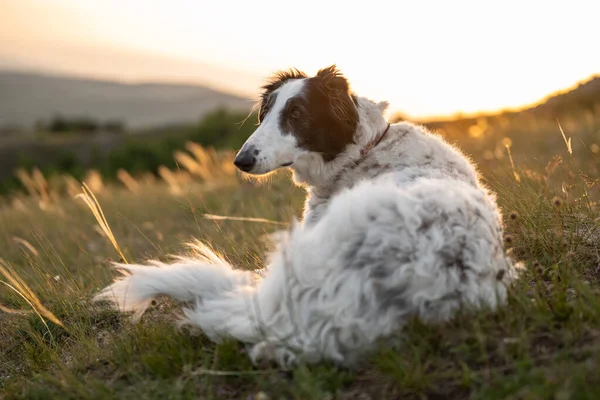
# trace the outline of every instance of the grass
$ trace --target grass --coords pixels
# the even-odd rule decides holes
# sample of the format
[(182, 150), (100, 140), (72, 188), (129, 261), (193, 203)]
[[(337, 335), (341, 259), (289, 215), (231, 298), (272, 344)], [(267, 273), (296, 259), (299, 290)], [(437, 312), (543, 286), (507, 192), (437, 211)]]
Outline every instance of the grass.
[[(573, 137), (572, 154), (568, 153), (557, 125), (558, 145), (551, 148), (520, 145), (511, 146), (511, 157), (497, 149), (510, 144), (503, 136), (465, 138), (458, 140), (479, 165), (485, 182), (497, 193), (506, 223), (505, 244), (528, 266), (524, 276), (511, 291), (509, 304), (497, 312), (463, 313), (444, 325), (425, 325), (415, 319), (396, 337), (381, 342), (381, 347), (359, 371), (342, 370), (328, 364), (302, 366), (292, 372), (252, 367), (238, 342), (227, 342), (215, 346), (204, 337), (177, 330), (172, 323), (175, 305), (163, 298), (136, 325), (126, 317), (90, 301), (92, 295), (115, 277), (107, 262), (112, 258), (134, 262), (186, 251), (184, 243), (196, 238), (210, 243), (241, 269), (260, 267), (266, 249), (263, 236), (283, 227), (262, 220), (287, 222), (300, 216), (305, 193), (292, 185), (284, 172), (261, 184), (237, 179), (233, 172), (223, 167), (217, 176), (206, 176), (189, 157), (178, 156), (190, 164), (187, 172), (162, 171), (163, 180), (123, 178), (123, 186), (104, 186), (97, 176), (89, 185), (98, 199), (111, 234), (100, 228), (86, 202), (73, 196), (82, 190), (70, 180), (55, 185), (31, 179), (28, 195), (4, 200), (0, 206), (0, 247), (6, 275), (22, 279), (21, 293), (34, 293), (39, 303), (27, 301), (3, 284), (0, 290), (0, 392), (5, 399), (112, 399), (198, 399), (280, 399), (418, 399), (423, 398), (446, 399), (596, 399), (600, 397), (600, 226), (598, 154), (589, 151), (589, 138)], [(238, 220), (216, 218), (209, 215), (250, 218)], [(570, 143), (571, 130), (564, 130), (564, 141)], [(119, 252), (106, 236), (113, 236)]]

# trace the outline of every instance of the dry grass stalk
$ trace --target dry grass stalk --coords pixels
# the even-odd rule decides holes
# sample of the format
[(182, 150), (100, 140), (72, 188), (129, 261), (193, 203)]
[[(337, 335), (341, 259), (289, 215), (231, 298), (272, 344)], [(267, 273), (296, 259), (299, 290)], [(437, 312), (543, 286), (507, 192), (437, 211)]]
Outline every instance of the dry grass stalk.
[(82, 198), (86, 204), (90, 209), (96, 219), (101, 230), (111, 243), (125, 264), (127, 261), (105, 217), (101, 207), (97, 199), (93, 193), (84, 182), (82, 188), (83, 193), (79, 194), (76, 198)]
[[(4, 281), (0, 281), (2, 283), (23, 298), (38, 316), (46, 327), (51, 336), (50, 330), (45, 321), (44, 317), (65, 329), (67, 329), (62, 322), (50, 311), (43, 305), (39, 299), (31, 289), (16, 272), (11, 265), (2, 259), (0, 259), (0, 275), (4, 276), (8, 282)], [(2, 306), (2, 311), (19, 312)]]

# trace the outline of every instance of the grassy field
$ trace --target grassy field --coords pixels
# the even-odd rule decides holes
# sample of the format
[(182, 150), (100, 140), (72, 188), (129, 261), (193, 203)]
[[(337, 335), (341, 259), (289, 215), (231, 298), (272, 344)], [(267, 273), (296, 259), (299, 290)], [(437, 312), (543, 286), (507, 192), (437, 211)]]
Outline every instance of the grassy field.
[[(547, 129), (553, 136), (524, 138), (518, 131), (485, 133), (490, 130), (479, 120), (468, 136), (458, 137), (448, 129), (444, 133), (463, 148), (479, 165), (484, 181), (496, 192), (506, 220), (506, 246), (527, 265), (527, 271), (511, 292), (509, 304), (495, 313), (461, 314), (449, 323), (430, 327), (413, 320), (396, 338), (384, 342), (360, 370), (342, 370), (330, 365), (302, 366), (292, 372), (252, 367), (238, 342), (210, 343), (205, 337), (178, 330), (172, 325), (174, 305), (165, 299), (158, 301), (138, 324), (90, 300), (93, 294), (116, 276), (108, 264), (119, 257), (83, 200), (73, 198), (82, 188), (68, 176), (48, 182), (41, 176), (22, 174), (30, 194), (0, 200), (0, 244), (4, 282), (0, 289), (0, 398), (59, 399), (397, 399), (427, 398), (438, 399), (600, 399), (600, 258), (599, 155), (595, 129), (579, 130), (568, 126), (564, 138), (556, 124)], [(229, 167), (230, 155), (221, 157), (218, 167), (198, 148), (195, 156), (179, 156), (187, 172), (162, 171), (162, 179), (119, 176), (122, 184), (104, 186), (99, 178), (91, 174), (87, 182), (96, 195), (123, 255), (130, 262), (152, 258), (167, 259), (169, 254), (187, 251), (185, 243), (195, 239), (207, 241), (240, 268), (257, 268), (268, 248), (263, 235), (283, 227), (269, 223), (206, 219), (205, 214), (264, 218), (285, 224), (300, 216), (305, 193), (292, 185), (286, 172), (259, 183), (243, 180)]]

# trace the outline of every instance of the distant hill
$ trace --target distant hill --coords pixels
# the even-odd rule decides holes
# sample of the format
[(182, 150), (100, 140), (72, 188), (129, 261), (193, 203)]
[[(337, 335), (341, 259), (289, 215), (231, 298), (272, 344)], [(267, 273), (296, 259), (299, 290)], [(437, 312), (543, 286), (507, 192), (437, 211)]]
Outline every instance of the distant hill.
[[(529, 117), (537, 119), (555, 119), (587, 111), (593, 113), (600, 114), (600, 75), (593, 76), (571, 88), (559, 91), (546, 97), (538, 102), (529, 106), (525, 106), (519, 110), (508, 110), (495, 113), (485, 113), (445, 119), (435, 119), (423, 120), (417, 121), (433, 128), (438, 128), (449, 123), (468, 126), (483, 117), (492, 119), (501, 117), (506, 118), (525, 117)], [(401, 115), (397, 119), (403, 119)]]
[[(568, 89), (554, 93), (529, 106), (516, 110), (505, 110), (493, 113), (482, 113), (473, 115), (457, 116), (453, 119), (412, 120), (440, 134), (453, 143), (459, 144), (461, 149), (473, 157), (483, 157), (486, 163), (501, 159), (508, 156), (507, 146), (514, 151), (511, 161), (521, 166), (528, 165), (550, 164), (555, 161), (554, 157), (563, 154), (568, 149), (582, 165), (597, 165), (597, 158), (600, 153), (600, 138), (598, 134), (600, 126), (600, 76), (593, 76)], [(597, 170), (589, 169), (586, 173), (597, 177)], [(535, 149), (536, 157), (531, 158), (528, 149)], [(400, 114), (392, 120), (404, 119)]]
[(150, 83), (132, 84), (101, 80), (85, 79), (31, 73), (9, 72), (0, 72), (0, 126), (13, 125), (30, 128), (40, 119), (47, 119), (58, 113), (67, 116), (86, 116), (101, 120), (123, 120), (127, 126), (135, 129), (163, 125), (194, 122), (208, 112), (222, 106), (235, 110), (249, 110), (253, 104), (246, 99), (197, 85), (161, 84)]
[(549, 96), (538, 104), (526, 110), (531, 111), (536, 113), (553, 114), (557, 117), (561, 114), (566, 113), (572, 110), (589, 110), (593, 112), (596, 107), (600, 107), (600, 76), (595, 76), (578, 84), (576, 87), (565, 90)]

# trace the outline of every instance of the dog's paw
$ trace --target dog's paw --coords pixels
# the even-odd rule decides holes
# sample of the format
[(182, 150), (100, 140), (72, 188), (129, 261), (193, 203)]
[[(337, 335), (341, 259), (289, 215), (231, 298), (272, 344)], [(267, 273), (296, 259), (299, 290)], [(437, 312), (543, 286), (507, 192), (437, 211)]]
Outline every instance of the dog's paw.
[(289, 369), (297, 365), (298, 362), (296, 354), (288, 348), (266, 341), (262, 341), (252, 347), (249, 354), (250, 359), (254, 365), (260, 365), (264, 363), (274, 362), (284, 369)]

